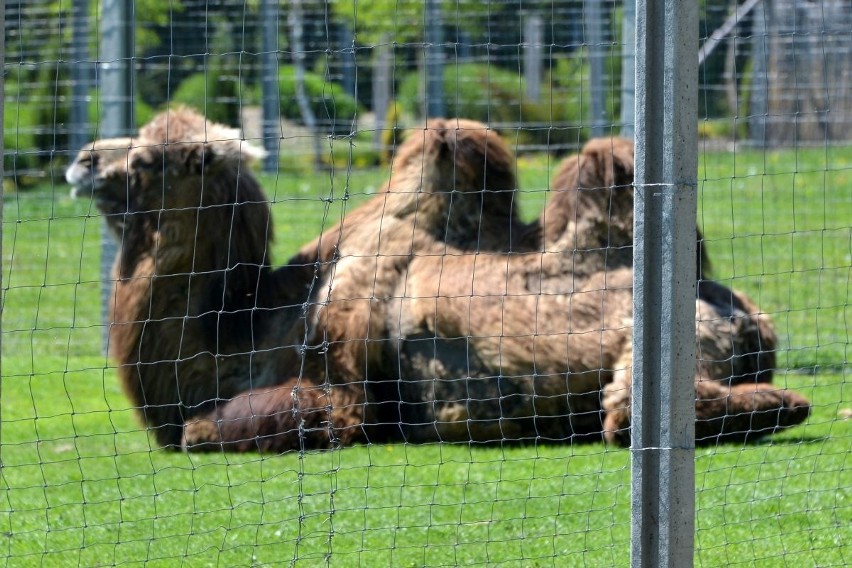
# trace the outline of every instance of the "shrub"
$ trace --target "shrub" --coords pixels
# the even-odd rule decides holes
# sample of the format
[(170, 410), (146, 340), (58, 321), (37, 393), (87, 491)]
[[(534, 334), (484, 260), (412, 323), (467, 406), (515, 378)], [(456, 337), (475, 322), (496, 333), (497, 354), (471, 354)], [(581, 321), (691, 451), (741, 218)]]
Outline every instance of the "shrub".
[(212, 121), (230, 125), (238, 125), (240, 121), (240, 106), (239, 102), (240, 88), (239, 78), (233, 75), (221, 72), (217, 69), (218, 65), (212, 64), (210, 70), (191, 75), (182, 81), (171, 97), (170, 102), (193, 107), (203, 114)]
[[(322, 130), (326, 130), (334, 134), (349, 134), (352, 130), (352, 122), (359, 111), (359, 106), (355, 99), (346, 93), (341, 85), (332, 82), (320, 75), (312, 72), (306, 71), (304, 75), (304, 87), (311, 109), (318, 124)], [(278, 84), (279, 106), (282, 117), (303, 124), (303, 120), (296, 97), (296, 74), (295, 69), (291, 64), (279, 67)], [(261, 89), (257, 86), (254, 97), (257, 101), (261, 100)]]
[[(479, 120), (502, 130), (504, 135), (518, 146), (537, 146), (551, 149), (577, 145), (589, 135), (582, 126), (587, 120), (576, 85), (588, 84), (577, 80), (573, 90), (563, 87), (582, 70), (567, 67), (551, 77), (561, 76), (558, 83), (551, 79), (543, 85), (541, 99), (533, 102), (526, 97), (526, 83), (517, 73), (486, 64), (464, 63), (444, 68), (445, 115)], [(423, 101), (420, 74), (414, 71), (405, 77), (398, 90), (398, 102), (405, 111), (416, 116), (422, 116)]]

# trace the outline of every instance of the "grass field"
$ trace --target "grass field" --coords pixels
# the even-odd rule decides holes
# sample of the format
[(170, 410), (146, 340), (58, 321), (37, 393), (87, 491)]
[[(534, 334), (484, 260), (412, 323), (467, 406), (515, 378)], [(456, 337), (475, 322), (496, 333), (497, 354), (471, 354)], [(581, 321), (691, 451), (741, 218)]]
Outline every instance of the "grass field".
[[(597, 444), (512, 447), (369, 445), (334, 451), (281, 455), (187, 455), (156, 449), (138, 424), (101, 349), (99, 302), (99, 216), (87, 203), (68, 199), (68, 188), (59, 180), (28, 193), (6, 195), (3, 224), (2, 432), (0, 482), (0, 555), (8, 566), (149, 565), (153, 566), (354, 565), (430, 566), (453, 565), (584, 566), (627, 565), (629, 551), (629, 451)], [(852, 312), (852, 148), (821, 149), (780, 152), (701, 153), (699, 219), (708, 240), (716, 278), (749, 293), (775, 320), (782, 343), (777, 383), (803, 392), (815, 404), (809, 423), (758, 444), (698, 449), (696, 461), (697, 528), (695, 561), (698, 566), (847, 566), (852, 562), (852, 423), (844, 418), (852, 407), (849, 358)], [(338, 172), (329, 175), (289, 174), (261, 179), (274, 205), (277, 237), (274, 259), (278, 262), (381, 185), (382, 171)], [(553, 162), (544, 157), (520, 158), (523, 214), (534, 217), (544, 200)]]

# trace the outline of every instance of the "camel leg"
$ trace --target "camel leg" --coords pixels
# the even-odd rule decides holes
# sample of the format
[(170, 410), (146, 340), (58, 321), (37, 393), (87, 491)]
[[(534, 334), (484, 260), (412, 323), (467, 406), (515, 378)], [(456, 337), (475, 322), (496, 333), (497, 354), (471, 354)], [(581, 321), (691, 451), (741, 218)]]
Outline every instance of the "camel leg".
[(632, 371), (632, 350), (627, 356), (619, 360), (611, 382), (605, 385), (602, 395), (602, 408), (604, 412), (603, 431), (604, 438), (608, 443), (626, 446), (630, 445), (630, 430)]
[(181, 446), (188, 451), (202, 451), (221, 450), (241, 452), (250, 451), (279, 452), (302, 449), (328, 448), (335, 444), (349, 444), (360, 435), (363, 422), (363, 396), (359, 396), (357, 387), (346, 385), (323, 386), (314, 384), (310, 380), (293, 378), (281, 385), (251, 390), (221, 404), (214, 410), (185, 424)]
[[(722, 441), (738, 441), (753, 440), (802, 423), (807, 419), (810, 409), (809, 402), (800, 394), (766, 383), (746, 383), (730, 387), (711, 380), (696, 379), (696, 445), (706, 445)], [(614, 379), (603, 391), (604, 437), (607, 442), (619, 445), (629, 445), (631, 410), (630, 402), (632, 379), (629, 367), (615, 373)]]
[(696, 384), (696, 444), (705, 445), (721, 441), (743, 441), (756, 439), (799, 424), (806, 420), (810, 411), (810, 404), (803, 396), (793, 391), (781, 389), (769, 383), (743, 384), (735, 385), (729, 388), (713, 381), (700, 380)]

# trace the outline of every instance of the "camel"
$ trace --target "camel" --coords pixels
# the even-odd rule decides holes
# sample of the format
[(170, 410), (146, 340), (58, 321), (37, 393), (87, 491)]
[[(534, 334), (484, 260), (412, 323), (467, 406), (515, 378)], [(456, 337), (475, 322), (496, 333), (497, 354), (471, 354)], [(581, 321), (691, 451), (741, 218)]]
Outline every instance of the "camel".
[(269, 243), (273, 233), (267, 200), (248, 167), (263, 151), (239, 139), (238, 131), (211, 123), (186, 108), (160, 114), (133, 139), (103, 140), (86, 145), (65, 174), (76, 197), (90, 196), (104, 215), (119, 246), (113, 269), (114, 286), (109, 308), (111, 320), (109, 346), (124, 390), (161, 445), (178, 445), (186, 419), (213, 408), (218, 400), (279, 380), (263, 374), (270, 352), (259, 340), (273, 320), (286, 319), (292, 311), (281, 305), (280, 298), (271, 306)]

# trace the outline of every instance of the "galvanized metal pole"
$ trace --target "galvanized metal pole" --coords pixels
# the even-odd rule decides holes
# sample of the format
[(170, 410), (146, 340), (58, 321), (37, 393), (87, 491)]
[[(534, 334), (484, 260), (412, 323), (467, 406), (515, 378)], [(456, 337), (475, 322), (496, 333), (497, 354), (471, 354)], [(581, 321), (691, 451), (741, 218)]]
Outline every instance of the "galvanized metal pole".
[[(3, 227), (3, 209), (4, 203), (2, 183), (5, 175), (4, 168), (4, 138), (5, 72), (0, 73), (0, 229)], [(5, 298), (1, 296), (3, 295), (2, 273), (6, 270), (0, 272), (0, 400), (2, 400), (2, 351), (3, 307), (5, 304)], [(3, 36), (0, 40), (0, 63), (5, 64), (5, 0), (0, 0), (0, 29), (4, 30)], [(1, 259), (3, 255), (3, 247), (2, 230), (0, 230), (0, 257)], [(3, 466), (2, 457), (0, 457), (0, 471)], [(2, 436), (0, 433), (0, 447), (2, 447)]]
[(263, 170), (269, 172), (274, 172), (279, 166), (279, 150), (281, 137), (278, 76), (278, 3), (273, 0), (262, 0), (260, 12), (261, 20), (261, 60), (262, 126), (262, 140), (263, 146), (267, 153), (263, 161)]
[(753, 16), (752, 35), (752, 83), (749, 101), (748, 134), (749, 141), (757, 147), (768, 147), (767, 130), (767, 123), (769, 119), (769, 78), (768, 59), (770, 51), (770, 43), (768, 22), (772, 15), (772, 3), (761, 3), (756, 8)]
[(601, 4), (601, 0), (585, 0), (584, 19), (585, 37), (589, 62), (589, 69), (590, 121), (592, 136), (599, 137), (604, 135), (607, 123), (606, 116), (606, 97), (604, 66), (605, 49), (603, 43), (604, 31)]
[(121, 137), (131, 135), (134, 127), (133, 106), (133, 64), (134, 48), (133, 25), (133, 0), (103, 0), (102, 7), (100, 64), (101, 110), (101, 129), (100, 137)]
[(71, 110), (69, 140), (70, 150), (75, 153), (92, 137), (89, 130), (88, 107), (89, 92), (91, 88), (92, 72), (88, 46), (89, 38), (89, 0), (73, 0), (72, 9), (71, 71), (72, 83)]
[(295, 97), (304, 125), (310, 132), (312, 137), (315, 169), (322, 170), (324, 166), (322, 159), (322, 150), (319, 135), (319, 126), (310, 103), (307, 91), (305, 87), (305, 60), (306, 54), (303, 41), (304, 29), (304, 17), (302, 0), (291, 0), (289, 4), (288, 23), (290, 30), (290, 47), (295, 74)]
[(384, 152), (389, 149), (383, 147), (383, 140), (385, 128), (395, 128), (396, 124), (387, 124), (388, 112), (393, 96), (393, 62), (394, 58), (393, 45), (386, 34), (374, 48), (374, 66), (372, 82), (372, 92), (373, 110), (375, 117), (375, 129), (373, 135), (374, 144)]
[(689, 567), (693, 562), (694, 527), (695, 319), (695, 293), (697, 138), (697, 93), (698, 3), (679, 0), (637, 0), (636, 57), (636, 172), (634, 272), (634, 348), (631, 445), (632, 464), (631, 565), (636, 568)]
[(526, 96), (530, 101), (538, 102), (540, 98), (543, 62), (542, 54), (543, 50), (543, 22), (541, 16), (537, 14), (528, 14), (524, 19), (523, 34), (524, 43), (523, 62), (523, 69), (526, 88)]
[(357, 85), (357, 68), (355, 56), (356, 52), (354, 35), (351, 29), (348, 25), (342, 24), (338, 28), (338, 39), (340, 52), (341, 70), (341, 83), (346, 93), (356, 99), (358, 94)]
[[(133, 66), (134, 44), (133, 0), (102, 0), (99, 80), (101, 108), (100, 138), (124, 137), (132, 134), (134, 127), (133, 94)], [(112, 289), (111, 267), (117, 251), (117, 244), (104, 223), (101, 228), (101, 278), (102, 320), (105, 324), (103, 337), (104, 349), (107, 350), (109, 331), (109, 305)]]
[(621, 135), (628, 138), (633, 138), (635, 133), (635, 52), (636, 4), (635, 0), (625, 0), (623, 7), (622, 35), (623, 41), (621, 81)]
[(425, 92), (426, 99), (425, 104), (425, 110), (427, 117), (441, 117), (445, 115), (443, 79), (443, 20), (441, 16), (440, 0), (425, 0), (425, 40), (424, 44), (425, 54), (426, 87)]

